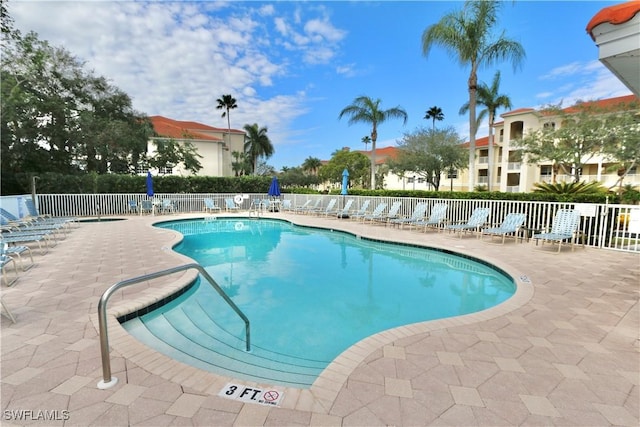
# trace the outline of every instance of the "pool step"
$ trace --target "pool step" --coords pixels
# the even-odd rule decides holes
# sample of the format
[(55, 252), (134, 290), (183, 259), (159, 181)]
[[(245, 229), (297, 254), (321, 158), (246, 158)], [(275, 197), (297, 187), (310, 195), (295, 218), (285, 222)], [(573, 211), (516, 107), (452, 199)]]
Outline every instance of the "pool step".
[(246, 352), (243, 331), (240, 339), (222, 328), (195, 304), (169, 311), (159, 316), (145, 316), (126, 322), (123, 326), (140, 341), (175, 359), (199, 368), (235, 378), (264, 383), (277, 384), (301, 388), (309, 387), (328, 363), (293, 357), (253, 346), (250, 352)]

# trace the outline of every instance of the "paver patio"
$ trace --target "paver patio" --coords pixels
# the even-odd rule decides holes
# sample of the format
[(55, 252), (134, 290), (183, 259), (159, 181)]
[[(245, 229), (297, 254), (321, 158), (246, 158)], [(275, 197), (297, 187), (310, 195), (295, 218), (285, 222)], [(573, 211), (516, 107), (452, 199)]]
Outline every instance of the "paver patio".
[[(109, 325), (112, 369), (119, 382), (115, 387), (102, 391), (95, 386), (102, 377), (96, 310), (101, 293), (118, 281), (187, 263), (188, 259), (169, 250), (180, 238), (175, 232), (151, 227), (154, 220), (195, 217), (202, 215), (128, 217), (126, 221), (82, 223), (46, 255), (34, 254), (37, 266), (23, 273), (12, 288), (3, 287), (3, 298), (18, 320), (14, 325), (3, 316), (1, 327), (1, 381), (2, 425), (81, 425), (112, 426), (131, 425), (168, 426), (172, 425), (235, 426), (273, 425), (398, 426), (445, 425), (523, 425), (636, 426), (640, 424), (640, 254), (586, 248), (564, 249), (561, 254), (539, 250), (533, 242), (495, 245), (469, 237), (457, 239), (442, 233), (405, 230), (338, 219), (275, 213), (273, 217), (353, 232), (363, 236), (451, 249), (495, 263), (514, 277), (520, 290), (515, 297), (495, 309), (468, 316), (399, 328), (367, 339), (342, 354), (309, 390), (286, 389), (281, 407), (268, 407), (226, 399), (216, 395), (227, 382), (246, 383), (190, 368), (152, 351), (130, 337), (114, 321)], [(121, 313), (156, 299), (187, 283), (194, 275), (188, 272), (121, 290), (110, 300), (109, 311)]]

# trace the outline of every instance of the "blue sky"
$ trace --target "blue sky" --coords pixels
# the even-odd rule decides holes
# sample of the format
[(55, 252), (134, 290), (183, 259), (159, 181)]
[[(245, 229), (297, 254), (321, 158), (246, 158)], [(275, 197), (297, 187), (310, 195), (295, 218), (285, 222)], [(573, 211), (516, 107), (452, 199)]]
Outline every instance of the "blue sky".
[[(217, 2), (24, 1), (10, 0), (7, 8), (21, 32), (34, 31), (54, 45), (62, 46), (132, 97), (134, 108), (146, 114), (195, 121), (226, 129), (227, 123), (216, 108), (216, 99), (227, 93), (236, 97), (238, 108), (231, 111), (231, 127), (239, 129), (250, 122), (266, 126), (276, 154), (267, 161), (276, 168), (298, 166), (309, 156), (326, 160), (339, 148), (365, 149), (361, 140), (371, 129), (363, 124), (349, 126), (346, 118), (338, 120), (339, 112), (361, 94), (380, 99), (382, 109), (400, 106), (408, 112), (408, 122), (405, 126), (398, 119), (380, 125), (377, 147), (393, 145), (407, 132), (432, 124), (423, 118), (428, 107), (439, 106), (446, 116), (437, 126), (453, 126), (463, 139), (468, 137), (468, 118), (457, 113), (461, 105), (468, 100), (466, 85), (468, 70), (437, 46), (425, 59), (421, 47), (421, 33), (445, 14), (463, 7), (463, 2), (431, 1), (391, 1), (267, 2), (249, 1)], [(602, 8), (617, 3), (596, 1), (506, 1), (501, 9), (499, 29), (522, 44), (528, 57), (517, 72), (507, 63), (480, 70), (479, 79), (490, 84), (496, 70), (501, 70), (501, 92), (510, 96), (514, 109), (562, 103), (565, 107), (579, 100), (592, 100), (631, 94), (598, 60), (597, 47), (585, 31), (586, 24)], [(486, 124), (479, 131), (477, 137), (487, 136)]]

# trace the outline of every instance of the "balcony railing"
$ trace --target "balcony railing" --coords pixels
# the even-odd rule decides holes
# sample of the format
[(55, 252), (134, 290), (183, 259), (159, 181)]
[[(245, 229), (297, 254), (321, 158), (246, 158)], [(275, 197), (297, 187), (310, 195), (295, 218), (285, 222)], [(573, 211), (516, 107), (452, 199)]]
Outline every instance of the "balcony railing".
[(520, 170), (521, 168), (521, 162), (509, 162), (508, 165), (508, 170)]

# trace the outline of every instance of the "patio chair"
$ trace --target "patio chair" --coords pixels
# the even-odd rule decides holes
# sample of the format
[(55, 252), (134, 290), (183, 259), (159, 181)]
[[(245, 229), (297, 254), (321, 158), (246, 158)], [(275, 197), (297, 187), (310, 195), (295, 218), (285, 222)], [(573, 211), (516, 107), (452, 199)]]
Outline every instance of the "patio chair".
[(354, 213), (350, 215), (351, 220), (352, 219), (359, 219), (368, 214), (368, 210), (371, 203), (371, 200), (367, 199), (363, 203), (359, 209)]
[(538, 240), (541, 240), (543, 246), (545, 241), (554, 242), (558, 242), (558, 254), (560, 251), (562, 246), (562, 242), (566, 240), (569, 241), (572, 252), (574, 249), (574, 245), (577, 235), (577, 231), (580, 221), (580, 215), (579, 211), (570, 209), (560, 209), (555, 214), (550, 231), (532, 235), (532, 239), (536, 240), (536, 245)]
[(161, 213), (165, 214), (168, 213), (174, 213), (175, 207), (174, 202), (170, 199), (163, 199), (160, 207), (161, 209)]
[(362, 216), (362, 218), (363, 224), (366, 220), (370, 220), (372, 221), (378, 218), (382, 217), (387, 206), (387, 202), (383, 202), (379, 203), (371, 214), (366, 214)]
[(128, 209), (129, 213), (137, 214), (138, 212), (138, 205), (136, 200), (129, 200), (128, 203)]
[(222, 209), (221, 208), (217, 206), (213, 200), (214, 199), (209, 198), (205, 198), (203, 199), (204, 205), (204, 211), (207, 212), (213, 213), (214, 212), (218, 212)]
[(462, 234), (468, 231), (472, 233), (479, 232), (482, 226), (486, 222), (490, 212), (489, 208), (476, 208), (472, 213), (469, 219), (463, 223), (449, 225), (445, 228), (451, 232), (457, 232), (460, 238), (462, 237)]
[(505, 243), (505, 238), (509, 235), (513, 235), (515, 238), (526, 219), (526, 215), (521, 213), (509, 213), (500, 225), (496, 227), (482, 228), (480, 238), (482, 238), (486, 235), (490, 236), (491, 240), (495, 237), (502, 237), (501, 245)]
[(432, 206), (429, 218), (423, 219), (419, 219), (414, 222), (408, 223), (409, 226), (424, 227), (424, 232), (429, 228), (434, 228), (440, 230), (444, 224), (446, 220), (446, 216), (448, 208), (448, 205), (444, 203), (437, 203)]
[(394, 225), (398, 225), (401, 229), (404, 224), (410, 224), (415, 222), (421, 219), (424, 219), (426, 212), (427, 204), (423, 202), (416, 204), (411, 216), (407, 217), (394, 218), (389, 221), (389, 224)]
[(140, 207), (139, 211), (141, 215), (147, 213), (152, 214), (154, 211), (154, 205), (152, 200), (144, 200), (140, 202)]
[(232, 211), (239, 211), (240, 209), (240, 207), (236, 205), (233, 198), (226, 198), (224, 199), (225, 205), (225, 209), (227, 212)]
[[(3, 233), (0, 239), (0, 244), (6, 243), (12, 245), (30, 243), (37, 243), (42, 254), (47, 253), (53, 241), (45, 234), (35, 235), (11, 235), (11, 233)], [(53, 242), (53, 247), (55, 244)]]
[(281, 206), (282, 206), (282, 210), (286, 212), (289, 212), (293, 210), (292, 203), (293, 202), (289, 199), (285, 199), (284, 201), (283, 199)]

